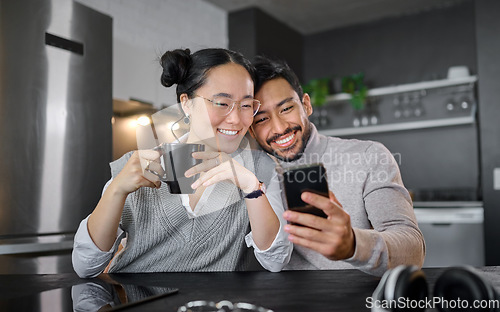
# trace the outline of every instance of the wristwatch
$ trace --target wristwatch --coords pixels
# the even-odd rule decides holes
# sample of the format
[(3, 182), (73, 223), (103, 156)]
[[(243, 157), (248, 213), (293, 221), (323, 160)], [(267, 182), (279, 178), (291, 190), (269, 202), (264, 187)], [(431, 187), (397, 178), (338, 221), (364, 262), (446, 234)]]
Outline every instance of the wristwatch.
[(257, 198), (261, 196), (266, 193), (266, 188), (265, 184), (261, 181), (259, 181), (259, 184), (258, 189), (246, 194), (244, 197), (246, 199), (252, 199)]

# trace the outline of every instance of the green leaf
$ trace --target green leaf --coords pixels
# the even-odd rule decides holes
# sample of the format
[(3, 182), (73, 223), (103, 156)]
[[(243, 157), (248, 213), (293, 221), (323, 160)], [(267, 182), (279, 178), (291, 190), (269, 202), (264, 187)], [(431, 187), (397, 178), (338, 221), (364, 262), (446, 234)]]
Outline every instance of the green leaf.
[(359, 110), (363, 109), (365, 104), (368, 90), (364, 83), (364, 73), (358, 73), (353, 75), (342, 77), (342, 91), (351, 95), (350, 102), (354, 110)]
[(303, 85), (303, 91), (309, 94), (311, 98), (312, 106), (323, 106), (326, 101), (326, 99), (329, 93), (329, 86), (330, 78), (322, 78), (320, 79), (314, 79), (310, 80), (308, 84)]

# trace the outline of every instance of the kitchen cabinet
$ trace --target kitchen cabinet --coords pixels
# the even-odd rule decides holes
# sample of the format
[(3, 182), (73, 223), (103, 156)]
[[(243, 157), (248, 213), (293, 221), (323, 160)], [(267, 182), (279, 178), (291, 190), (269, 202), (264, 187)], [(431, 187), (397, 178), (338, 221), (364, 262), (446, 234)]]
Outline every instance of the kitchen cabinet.
[(457, 265), (461, 265), (484, 266), (485, 263), (483, 213), (482, 202), (414, 202), (415, 213), (419, 227), (424, 236), (426, 247), (426, 255), (424, 263), (424, 267), (439, 267)]

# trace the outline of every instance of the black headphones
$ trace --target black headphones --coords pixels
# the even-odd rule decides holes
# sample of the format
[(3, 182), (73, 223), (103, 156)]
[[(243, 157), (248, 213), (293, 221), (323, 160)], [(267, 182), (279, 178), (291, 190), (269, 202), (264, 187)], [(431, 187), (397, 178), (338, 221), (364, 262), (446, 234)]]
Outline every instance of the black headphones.
[(482, 274), (470, 266), (452, 267), (443, 272), (438, 278), (434, 286), (433, 297), (429, 298), (428, 286), (424, 272), (417, 267), (401, 265), (393, 269), (388, 270), (383, 276), (372, 296), (371, 312), (402, 311), (424, 311), (428, 308), (437, 308), (440, 312), (461, 311), (481, 311), (500, 312), (500, 296)]

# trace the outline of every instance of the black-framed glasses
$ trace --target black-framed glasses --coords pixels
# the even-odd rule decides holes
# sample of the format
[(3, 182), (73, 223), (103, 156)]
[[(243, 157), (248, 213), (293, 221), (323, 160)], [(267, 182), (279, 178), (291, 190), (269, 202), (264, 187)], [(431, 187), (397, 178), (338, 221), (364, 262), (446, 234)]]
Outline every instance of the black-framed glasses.
[(245, 98), (239, 101), (233, 100), (232, 98), (222, 95), (217, 95), (210, 99), (196, 94), (193, 96), (202, 98), (207, 101), (211, 103), (212, 109), (222, 116), (226, 116), (230, 114), (237, 103), (239, 111), (244, 115), (249, 117), (253, 117), (258, 111), (261, 105), (260, 101), (252, 98)]

